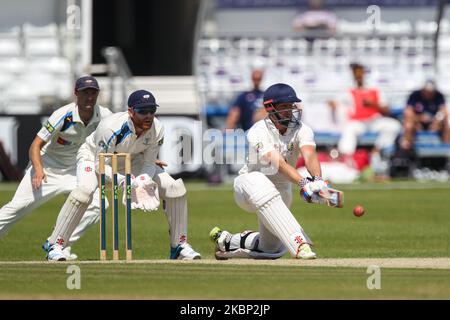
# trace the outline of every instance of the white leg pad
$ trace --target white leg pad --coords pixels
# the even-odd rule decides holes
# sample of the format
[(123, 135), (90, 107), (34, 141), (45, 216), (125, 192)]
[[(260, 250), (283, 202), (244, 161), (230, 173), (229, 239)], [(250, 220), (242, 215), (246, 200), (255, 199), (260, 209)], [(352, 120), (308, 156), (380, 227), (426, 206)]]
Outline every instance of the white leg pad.
[(171, 177), (168, 173), (164, 172), (156, 175), (154, 181), (158, 184), (159, 188), (160, 195), (163, 199), (170, 198), (178, 198), (184, 196), (187, 192), (184, 184), (182, 179), (178, 179), (176, 180)]
[[(100, 216), (99, 199), (99, 193), (98, 188), (94, 193), (92, 202), (90, 204), (78, 225), (71, 236), (67, 246), (72, 246), (76, 241), (80, 239), (89, 228), (90, 227), (99, 221)], [(109, 206), (108, 200), (106, 197), (105, 202), (105, 210), (107, 210)]]
[(229, 251), (225, 252), (221, 251), (217, 251), (215, 255), (217, 259), (224, 259), (222, 260), (235, 258), (248, 259), (277, 259), (283, 256), (287, 251), (285, 249), (282, 251), (274, 253), (270, 253), (255, 251), (247, 249), (240, 248), (233, 251)]
[(284, 255), (287, 252), (282, 245), (280, 249), (274, 252), (265, 252), (261, 251), (259, 246), (260, 242), (260, 233), (248, 230), (241, 233), (235, 234), (231, 234), (225, 231), (222, 233), (223, 239), (219, 239), (218, 244), (220, 250), (216, 252), (216, 258), (221, 259), (241, 258), (254, 259), (277, 259)]
[(312, 244), (311, 241), (297, 221), (282, 200), (280, 194), (278, 196), (266, 203), (258, 212), (261, 222), (279, 238), (287, 248), (292, 257), (297, 257), (300, 245), (304, 243)]
[(278, 238), (290, 252), (291, 256), (296, 257), (298, 253), (300, 245), (304, 243), (313, 244), (283, 201), (279, 192), (274, 185), (264, 174), (257, 172), (252, 172), (238, 177), (235, 185), (237, 184), (250, 205), (255, 207), (260, 220), (268, 230)]
[(177, 245), (182, 243), (187, 242), (187, 217), (188, 213), (187, 208), (187, 201), (185, 196), (175, 198), (166, 198), (165, 203), (165, 214), (169, 225), (170, 241), (172, 247), (176, 247)]
[(58, 216), (56, 225), (48, 241), (52, 244), (57, 243), (63, 247), (67, 246), (70, 237), (82, 218), (92, 199), (92, 194), (82, 187), (78, 187), (70, 193)]

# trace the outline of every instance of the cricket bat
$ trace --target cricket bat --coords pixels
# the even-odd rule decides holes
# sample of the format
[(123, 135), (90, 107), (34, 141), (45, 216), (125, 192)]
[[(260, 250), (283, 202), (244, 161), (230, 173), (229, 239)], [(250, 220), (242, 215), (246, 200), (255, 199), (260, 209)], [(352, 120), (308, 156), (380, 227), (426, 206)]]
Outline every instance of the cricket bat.
[(323, 204), (331, 207), (342, 208), (344, 203), (344, 194), (342, 191), (335, 189), (329, 188), (325, 188), (314, 194), (311, 197), (310, 203), (314, 203)]

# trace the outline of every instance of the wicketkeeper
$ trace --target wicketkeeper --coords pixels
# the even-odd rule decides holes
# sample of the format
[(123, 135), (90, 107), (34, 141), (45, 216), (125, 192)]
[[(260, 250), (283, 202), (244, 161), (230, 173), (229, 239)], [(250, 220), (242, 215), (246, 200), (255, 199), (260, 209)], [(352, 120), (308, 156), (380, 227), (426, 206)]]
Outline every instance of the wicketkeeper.
[[(132, 209), (138, 208), (148, 212), (157, 210), (160, 204), (160, 199), (164, 200), (164, 209), (169, 226), (170, 236), (170, 259), (201, 259), (200, 254), (193, 250), (187, 241), (187, 210), (186, 189), (181, 179), (175, 180), (155, 163), (159, 150), (164, 138), (164, 131), (162, 123), (155, 116), (158, 106), (152, 93), (144, 90), (137, 90), (130, 95), (128, 101), (128, 111), (116, 113), (101, 122), (96, 131), (86, 139), (86, 143), (81, 146), (77, 156), (77, 168), (78, 186), (70, 194), (59, 214), (56, 227), (49, 239), (50, 245), (48, 255), (49, 260), (64, 261), (65, 257), (63, 251), (76, 227), (82, 218), (98, 187), (98, 177), (99, 153), (127, 153), (131, 154), (132, 180)], [(107, 179), (112, 180), (112, 169), (107, 161), (105, 170)], [(125, 175), (118, 174), (118, 183), (124, 186)], [(119, 172), (123, 172), (123, 167), (119, 167)]]
[[(239, 175), (234, 182), (234, 194), (236, 203), (244, 210), (250, 212), (256, 212), (259, 223), (259, 232), (250, 231), (234, 234), (216, 227), (211, 230), (210, 237), (215, 242), (217, 259), (241, 258), (266, 259), (276, 259), (289, 252), (292, 257), (304, 259), (313, 259), (317, 256), (311, 249), (312, 242), (293, 215), (290, 210), (292, 200), (291, 183), (299, 187), (300, 194), (306, 201), (320, 203), (324, 202), (323, 195), (329, 195), (328, 186), (321, 178), (321, 167), (316, 153), (313, 130), (301, 121), (301, 114), (300, 101), (293, 88), (286, 84), (280, 83), (271, 86), (264, 92), (263, 103), (268, 115), (265, 119), (259, 121), (250, 128), (247, 135), (249, 147), (249, 156), (246, 165), (239, 171)], [(305, 158), (305, 166), (312, 177), (307, 178), (300, 175), (294, 167), (300, 154)], [(336, 201), (328, 205), (341, 206), (340, 199), (332, 198), (325, 201)]]

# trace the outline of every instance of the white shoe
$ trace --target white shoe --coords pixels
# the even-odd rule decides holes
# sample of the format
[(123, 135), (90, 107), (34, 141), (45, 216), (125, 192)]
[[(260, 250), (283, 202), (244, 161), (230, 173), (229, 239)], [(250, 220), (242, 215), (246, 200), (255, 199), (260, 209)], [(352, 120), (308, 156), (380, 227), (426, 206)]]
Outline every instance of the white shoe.
[(63, 253), (66, 257), (67, 261), (70, 261), (77, 260), (77, 258), (78, 258), (76, 254), (72, 253), (71, 252), (71, 248), (70, 246), (65, 248), (62, 251)]
[(54, 245), (50, 246), (47, 256), (47, 260), (50, 261), (66, 261), (67, 259), (63, 252), (63, 250), (61, 246), (57, 244), (52, 244)]
[(197, 252), (187, 243), (182, 243), (184, 244), (179, 245), (176, 247), (171, 249), (170, 259), (189, 260), (194, 260), (201, 259), (201, 255)]
[(309, 244), (305, 243), (300, 246), (300, 247), (296, 257), (298, 259), (316, 259), (317, 256), (316, 255), (312, 250)]

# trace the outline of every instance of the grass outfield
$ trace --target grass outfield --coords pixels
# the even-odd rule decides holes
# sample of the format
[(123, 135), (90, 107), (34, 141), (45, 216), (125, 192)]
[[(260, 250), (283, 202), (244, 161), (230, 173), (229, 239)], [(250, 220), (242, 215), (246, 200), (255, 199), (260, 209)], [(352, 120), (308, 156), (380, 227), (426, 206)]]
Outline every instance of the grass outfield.
[(381, 269), (381, 290), (369, 290), (366, 285), (368, 275), (365, 268), (282, 267), (258, 265), (253, 266), (188, 264), (131, 264), (125, 265), (109, 264), (79, 265), (81, 277), (80, 290), (67, 290), (66, 283), (69, 276), (66, 272), (68, 264), (17, 265), (1, 266), (0, 277), (0, 298), (37, 298), (46, 299), (55, 297), (59, 299), (82, 298), (121, 299), (217, 299), (225, 300), (242, 299), (273, 299), (277, 300), (312, 299), (450, 299), (450, 270), (388, 269)]
[[(365, 268), (320, 267), (304, 266), (200, 264), (80, 264), (82, 279), (82, 290), (70, 290), (66, 289), (67, 264), (2, 264), (1, 261), (18, 261), (43, 260), (44, 254), (40, 246), (50, 233), (60, 207), (65, 199), (61, 195), (31, 213), (15, 225), (6, 236), (0, 239), (0, 298), (41, 297), (106, 297), (171, 299), (245, 299), (362, 298), (366, 299), (415, 298), (450, 298), (450, 269), (382, 269), (382, 290), (368, 290), (365, 285), (368, 276)], [(346, 208), (334, 209), (305, 203), (299, 198), (294, 197), (293, 212), (315, 243), (315, 250), (319, 258), (385, 258), (408, 257), (450, 257), (450, 196), (450, 183), (388, 183), (341, 186), (345, 193)], [(213, 259), (213, 245), (208, 238), (209, 230), (216, 225), (233, 232), (257, 228), (256, 217), (239, 209), (235, 204), (230, 186), (212, 188), (199, 183), (188, 184), (189, 218), (189, 241), (205, 259)], [(167, 224), (161, 210), (156, 213), (133, 212), (133, 254), (135, 259), (167, 259), (169, 252)], [(94, 225), (72, 249), (83, 260), (98, 260), (98, 225)], [(0, 204), (8, 203), (15, 190), (15, 185), (0, 184)], [(360, 218), (353, 217), (352, 208), (357, 204), (365, 206), (366, 214)], [(121, 246), (124, 242), (124, 231), (121, 227)], [(251, 291), (241, 289), (252, 287)]]

